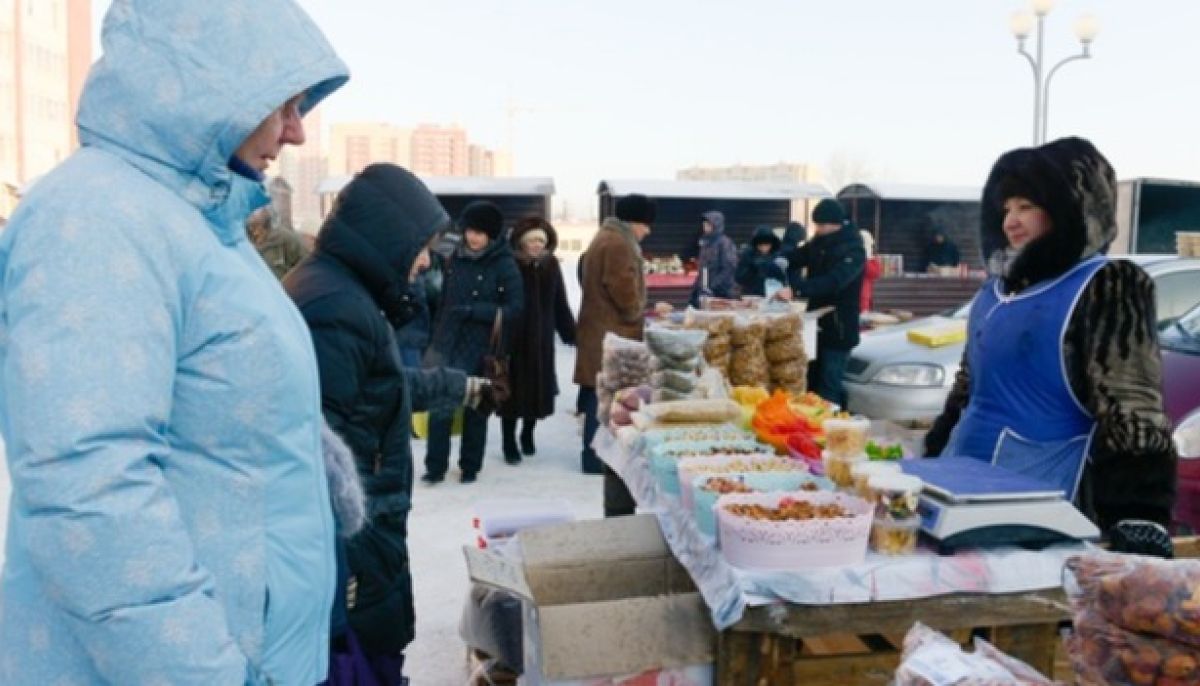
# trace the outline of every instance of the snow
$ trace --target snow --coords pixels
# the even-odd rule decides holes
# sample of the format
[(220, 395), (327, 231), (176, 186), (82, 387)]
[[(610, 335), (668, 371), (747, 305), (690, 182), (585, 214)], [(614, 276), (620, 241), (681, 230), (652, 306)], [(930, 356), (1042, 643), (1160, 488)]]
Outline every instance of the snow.
[[(459, 686), (467, 680), (467, 651), (458, 634), (458, 623), (469, 587), (462, 547), (475, 544), (475, 533), (471, 525), (473, 502), (496, 497), (544, 497), (570, 501), (577, 519), (602, 517), (602, 478), (580, 472), (581, 425), (573, 415), (576, 389), (572, 382), (575, 351), (560, 344), (556, 360), (560, 390), (557, 414), (539, 423), (535, 436), (537, 453), (516, 466), (507, 465), (501, 457), (499, 420), (491, 419), (484, 465), (476, 484), (460, 485), (453, 467), (457, 458), (457, 439), (451, 457), (452, 468), (445, 482), (431, 487), (418, 482), (413, 495), (414, 506), (409, 521), (409, 541), (417, 619), (417, 637), (407, 651), (407, 672), (413, 683), (422, 686)], [(3, 559), (2, 545), (6, 529), (10, 486), (0, 441), (0, 563)], [(573, 260), (567, 260), (562, 269), (573, 309), (578, 310), (579, 295)], [(413, 442), (416, 475), (423, 473), (424, 442)]]

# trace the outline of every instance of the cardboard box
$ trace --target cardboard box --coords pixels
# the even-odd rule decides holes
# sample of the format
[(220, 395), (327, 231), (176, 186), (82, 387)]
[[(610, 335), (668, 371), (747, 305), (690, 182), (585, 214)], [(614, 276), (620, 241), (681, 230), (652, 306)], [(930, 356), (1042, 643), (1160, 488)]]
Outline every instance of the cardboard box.
[(649, 670), (709, 664), (714, 660), (716, 636), (708, 610), (685, 569), (673, 557), (652, 514), (541, 527), (520, 532), (517, 537), (520, 561), (473, 547), (463, 547), (471, 580), (515, 593), (524, 600), (524, 683), (539, 684), (551, 681), (633, 674)]

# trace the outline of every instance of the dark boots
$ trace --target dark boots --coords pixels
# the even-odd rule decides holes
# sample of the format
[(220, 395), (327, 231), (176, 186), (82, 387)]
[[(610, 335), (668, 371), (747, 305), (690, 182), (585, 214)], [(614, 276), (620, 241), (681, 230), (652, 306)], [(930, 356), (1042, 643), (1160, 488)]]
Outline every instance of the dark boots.
[(518, 419), (502, 417), (502, 440), (504, 458), (507, 463), (513, 465), (519, 464), (522, 460), (522, 453), (527, 456), (535, 455), (535, 447), (533, 437), (536, 420), (530, 419), (524, 419), (520, 437), (520, 444), (518, 448), (516, 430)]
[(520, 439), (521, 452), (528, 457), (534, 455), (536, 451), (533, 436), (536, 424), (536, 420), (532, 419), (526, 419), (523, 423)]

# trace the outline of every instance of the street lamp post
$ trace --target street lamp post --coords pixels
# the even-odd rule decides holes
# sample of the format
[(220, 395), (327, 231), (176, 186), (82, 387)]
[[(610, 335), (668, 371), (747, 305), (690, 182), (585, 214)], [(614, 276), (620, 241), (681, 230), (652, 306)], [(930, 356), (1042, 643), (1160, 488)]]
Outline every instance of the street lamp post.
[[(1054, 0), (1032, 0), (1032, 12), (1017, 12), (1011, 17), (1010, 28), (1017, 41), (1018, 53), (1026, 58), (1032, 69), (1034, 84), (1033, 145), (1045, 143), (1048, 121), (1049, 86), (1054, 74), (1067, 63), (1091, 57), (1091, 44), (1100, 29), (1097, 21), (1092, 15), (1083, 15), (1075, 24), (1075, 33), (1081, 44), (1081, 52), (1061, 60), (1047, 71), (1044, 62), (1044, 20), (1054, 6)], [(1026, 48), (1025, 42), (1036, 27), (1036, 54), (1031, 54)]]

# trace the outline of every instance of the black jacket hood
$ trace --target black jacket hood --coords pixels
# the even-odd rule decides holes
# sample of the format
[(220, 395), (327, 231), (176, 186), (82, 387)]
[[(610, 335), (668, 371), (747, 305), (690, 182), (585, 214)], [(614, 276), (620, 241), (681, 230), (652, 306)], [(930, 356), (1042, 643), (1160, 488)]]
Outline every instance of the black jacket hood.
[(1106, 158), (1088, 140), (1069, 136), (1035, 148), (1020, 148), (1004, 154), (996, 162), (984, 186), (981, 214), (981, 244), (985, 264), (997, 252), (1008, 247), (1003, 228), (1004, 215), (1003, 204), (1008, 197), (1024, 196), (1047, 212), (1053, 223), (1053, 230), (1025, 246), (1006, 269), (1005, 284), (1009, 290), (1020, 291), (1038, 282), (1059, 276), (1081, 261), (1104, 252), (1117, 235), (1115, 212), (1117, 187), (1114, 170)]
[(450, 223), (450, 219), (436, 198), (416, 176), (398, 166), (387, 164), (375, 164), (364, 169), (338, 195), (333, 210), (317, 234), (315, 254), (331, 256), (344, 264), (362, 280), (378, 303), (389, 315), (408, 292), (408, 275), (417, 256), (435, 234), (444, 230)]
[(770, 242), (772, 252), (778, 251), (781, 246), (781, 241), (772, 228), (768, 225), (760, 225), (755, 230), (750, 242), (751, 247), (756, 249), (757, 244), (766, 242)]

